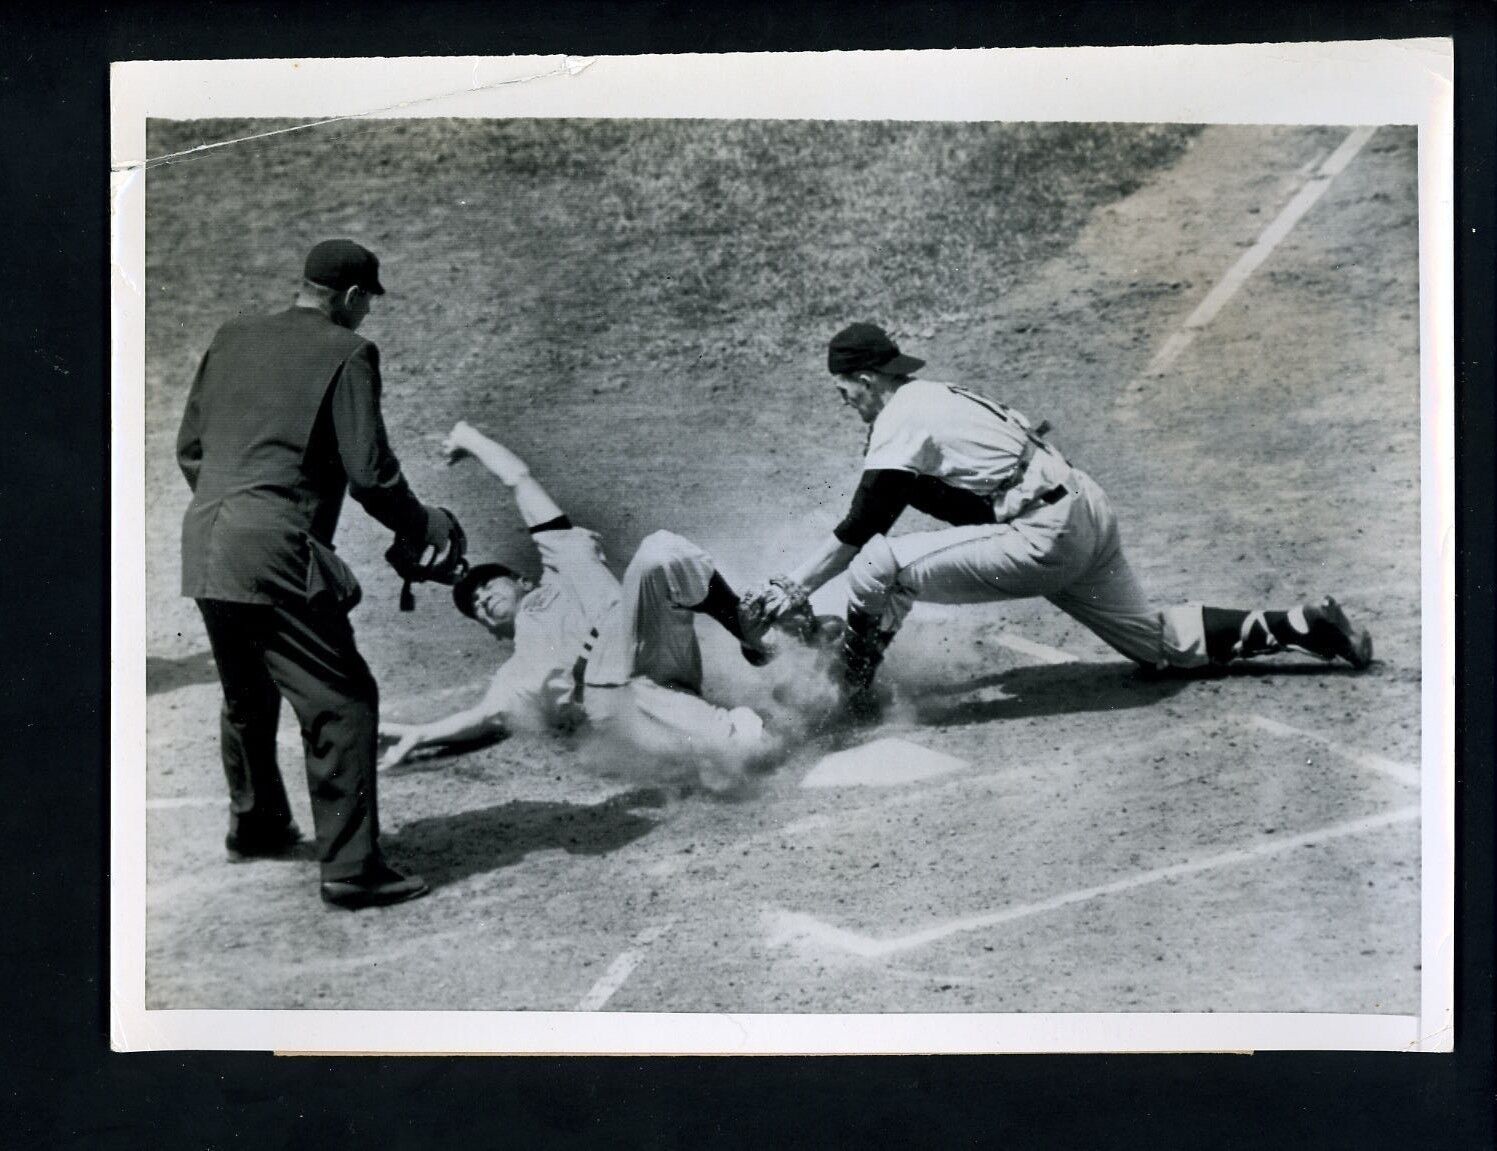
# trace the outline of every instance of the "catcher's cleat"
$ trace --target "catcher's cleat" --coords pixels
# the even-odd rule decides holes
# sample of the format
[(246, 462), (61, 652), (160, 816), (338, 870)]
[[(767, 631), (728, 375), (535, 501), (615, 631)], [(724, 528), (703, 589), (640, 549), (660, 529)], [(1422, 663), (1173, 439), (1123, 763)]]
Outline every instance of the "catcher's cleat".
[(773, 660), (776, 653), (771, 649), (743, 642), (740, 646), (741, 654), (747, 663), (754, 667), (763, 667)]
[(876, 725), (883, 719), (883, 702), (879, 695), (872, 687), (850, 692), (843, 697), (840, 712), (845, 720), (854, 725)]
[(293, 857), (303, 841), (302, 833), (295, 823), (289, 823), (273, 831), (250, 834), (232, 832), (227, 835), (225, 843), (229, 863), (239, 863), (265, 859), (283, 859)]
[(1333, 597), (1328, 596), (1318, 605), (1306, 606), (1305, 611), (1309, 632), (1305, 646), (1315, 654), (1327, 659), (1341, 658), (1358, 670), (1363, 670), (1370, 666), (1373, 658), (1373, 646), (1370, 634), (1367, 629), (1355, 626), (1350, 622), (1344, 611)]

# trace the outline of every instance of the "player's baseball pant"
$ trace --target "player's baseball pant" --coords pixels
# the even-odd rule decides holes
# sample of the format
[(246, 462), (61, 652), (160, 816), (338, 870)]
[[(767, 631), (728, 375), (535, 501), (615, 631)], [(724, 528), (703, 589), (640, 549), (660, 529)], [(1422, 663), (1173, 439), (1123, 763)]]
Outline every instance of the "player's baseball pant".
[(1045, 597), (1128, 658), (1150, 667), (1198, 667), (1208, 662), (1199, 604), (1157, 609), (1150, 603), (1123, 554), (1116, 518), (1102, 488), (1082, 472), (1074, 471), (1070, 493), (1053, 504), (1041, 504), (1018, 518), (1002, 524), (965, 526), (888, 538), (876, 535), (860, 552), (848, 569), (850, 606), (881, 618), (883, 629), (896, 630), (916, 600), (953, 604)]
[(673, 533), (661, 531), (644, 538), (624, 573), (619, 606), (603, 627), (586, 671), (584, 697), (588, 718), (598, 727), (624, 736), (642, 752), (654, 758), (741, 764), (764, 752), (767, 745), (762, 721), (751, 708), (722, 708), (701, 697), (702, 664), (692, 608), (705, 600), (716, 565), (700, 547)]

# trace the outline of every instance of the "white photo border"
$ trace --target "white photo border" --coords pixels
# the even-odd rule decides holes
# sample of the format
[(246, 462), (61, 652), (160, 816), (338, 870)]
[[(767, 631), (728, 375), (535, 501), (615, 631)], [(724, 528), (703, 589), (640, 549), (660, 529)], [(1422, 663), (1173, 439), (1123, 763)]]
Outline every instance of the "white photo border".
[[(1322, 1050), (1452, 1051), (1454, 1040), (1455, 693), (1453, 44), (1446, 39), (1288, 44), (594, 57), (454, 57), (114, 63), (111, 69), (111, 385), (112, 391), (110, 1036), (116, 1051), (204, 1049), (390, 1053), (768, 1054)], [(905, 120), (1098, 121), (1338, 125), (1418, 125), (1419, 184), (1422, 647), (1421, 993), (1417, 1015), (1233, 1014), (912, 1014), (786, 1015), (444, 1011), (440, 1012), (147, 1010), (145, 1003), (145, 757), (144, 322), (146, 127), (147, 118), (291, 118), (312, 122), (343, 118), (429, 116)]]

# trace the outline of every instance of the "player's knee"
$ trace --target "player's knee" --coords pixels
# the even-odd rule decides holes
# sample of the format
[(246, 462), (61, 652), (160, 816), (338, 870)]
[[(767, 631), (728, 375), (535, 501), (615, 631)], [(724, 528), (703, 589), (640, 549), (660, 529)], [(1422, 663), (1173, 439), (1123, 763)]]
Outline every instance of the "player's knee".
[(715, 569), (711, 558), (698, 546), (677, 534), (663, 530), (652, 533), (642, 541), (629, 567), (642, 588), (647, 588), (678, 606), (687, 607), (700, 603), (707, 593), (708, 586)]
[(658, 530), (645, 537), (636, 551), (635, 562), (647, 569), (661, 569), (679, 561), (684, 557), (700, 554), (700, 549), (680, 535), (666, 530)]
[(863, 611), (881, 611), (885, 602), (899, 575), (900, 566), (885, 535), (876, 535), (867, 542), (849, 566), (847, 574), (849, 592), (851, 605)]

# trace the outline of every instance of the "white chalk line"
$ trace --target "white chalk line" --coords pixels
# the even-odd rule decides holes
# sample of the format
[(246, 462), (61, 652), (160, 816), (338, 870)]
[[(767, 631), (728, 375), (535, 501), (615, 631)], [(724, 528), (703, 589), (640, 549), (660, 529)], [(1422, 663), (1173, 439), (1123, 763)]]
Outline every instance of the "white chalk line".
[(209, 807), (227, 807), (229, 801), (226, 795), (211, 797), (194, 796), (147, 799), (145, 806), (147, 811), (153, 811)]
[(1327, 191), (1333, 178), (1341, 173), (1377, 130), (1374, 126), (1353, 129), (1263, 231), (1252, 246), (1245, 251), (1184, 321), (1181, 329), (1168, 337), (1144, 373), (1151, 376), (1162, 374), (1194, 340), (1197, 332), (1208, 325), (1307, 212)]
[(668, 932), (675, 922), (673, 917), (646, 927), (633, 938), (631, 947), (619, 955), (610, 965), (603, 975), (577, 1004), (575, 1011), (596, 1011), (601, 1009), (624, 984), (642, 960), (646, 948), (656, 940)]
[(770, 945), (782, 945), (802, 940), (834, 947), (865, 958), (875, 958), (917, 948), (959, 934), (994, 927), (1084, 902), (1158, 883), (1261, 860), (1305, 847), (1417, 820), (1421, 814), (1418, 804), (1328, 826), (1295, 836), (1288, 836), (1138, 873), (1109, 883), (1063, 893), (1046, 899), (948, 921), (907, 935), (881, 939), (859, 934), (821, 921), (807, 914), (776, 909), (771, 914)]
[(1378, 754), (1354, 748), (1331, 739), (1257, 714), (1245, 714), (1238, 716), (1239, 720), (1267, 733), (1285, 738), (1293, 738), (1313, 743), (1361, 767), (1384, 775), (1402, 784), (1416, 788), (1420, 786), (1420, 772), (1417, 766), (1399, 762)]

